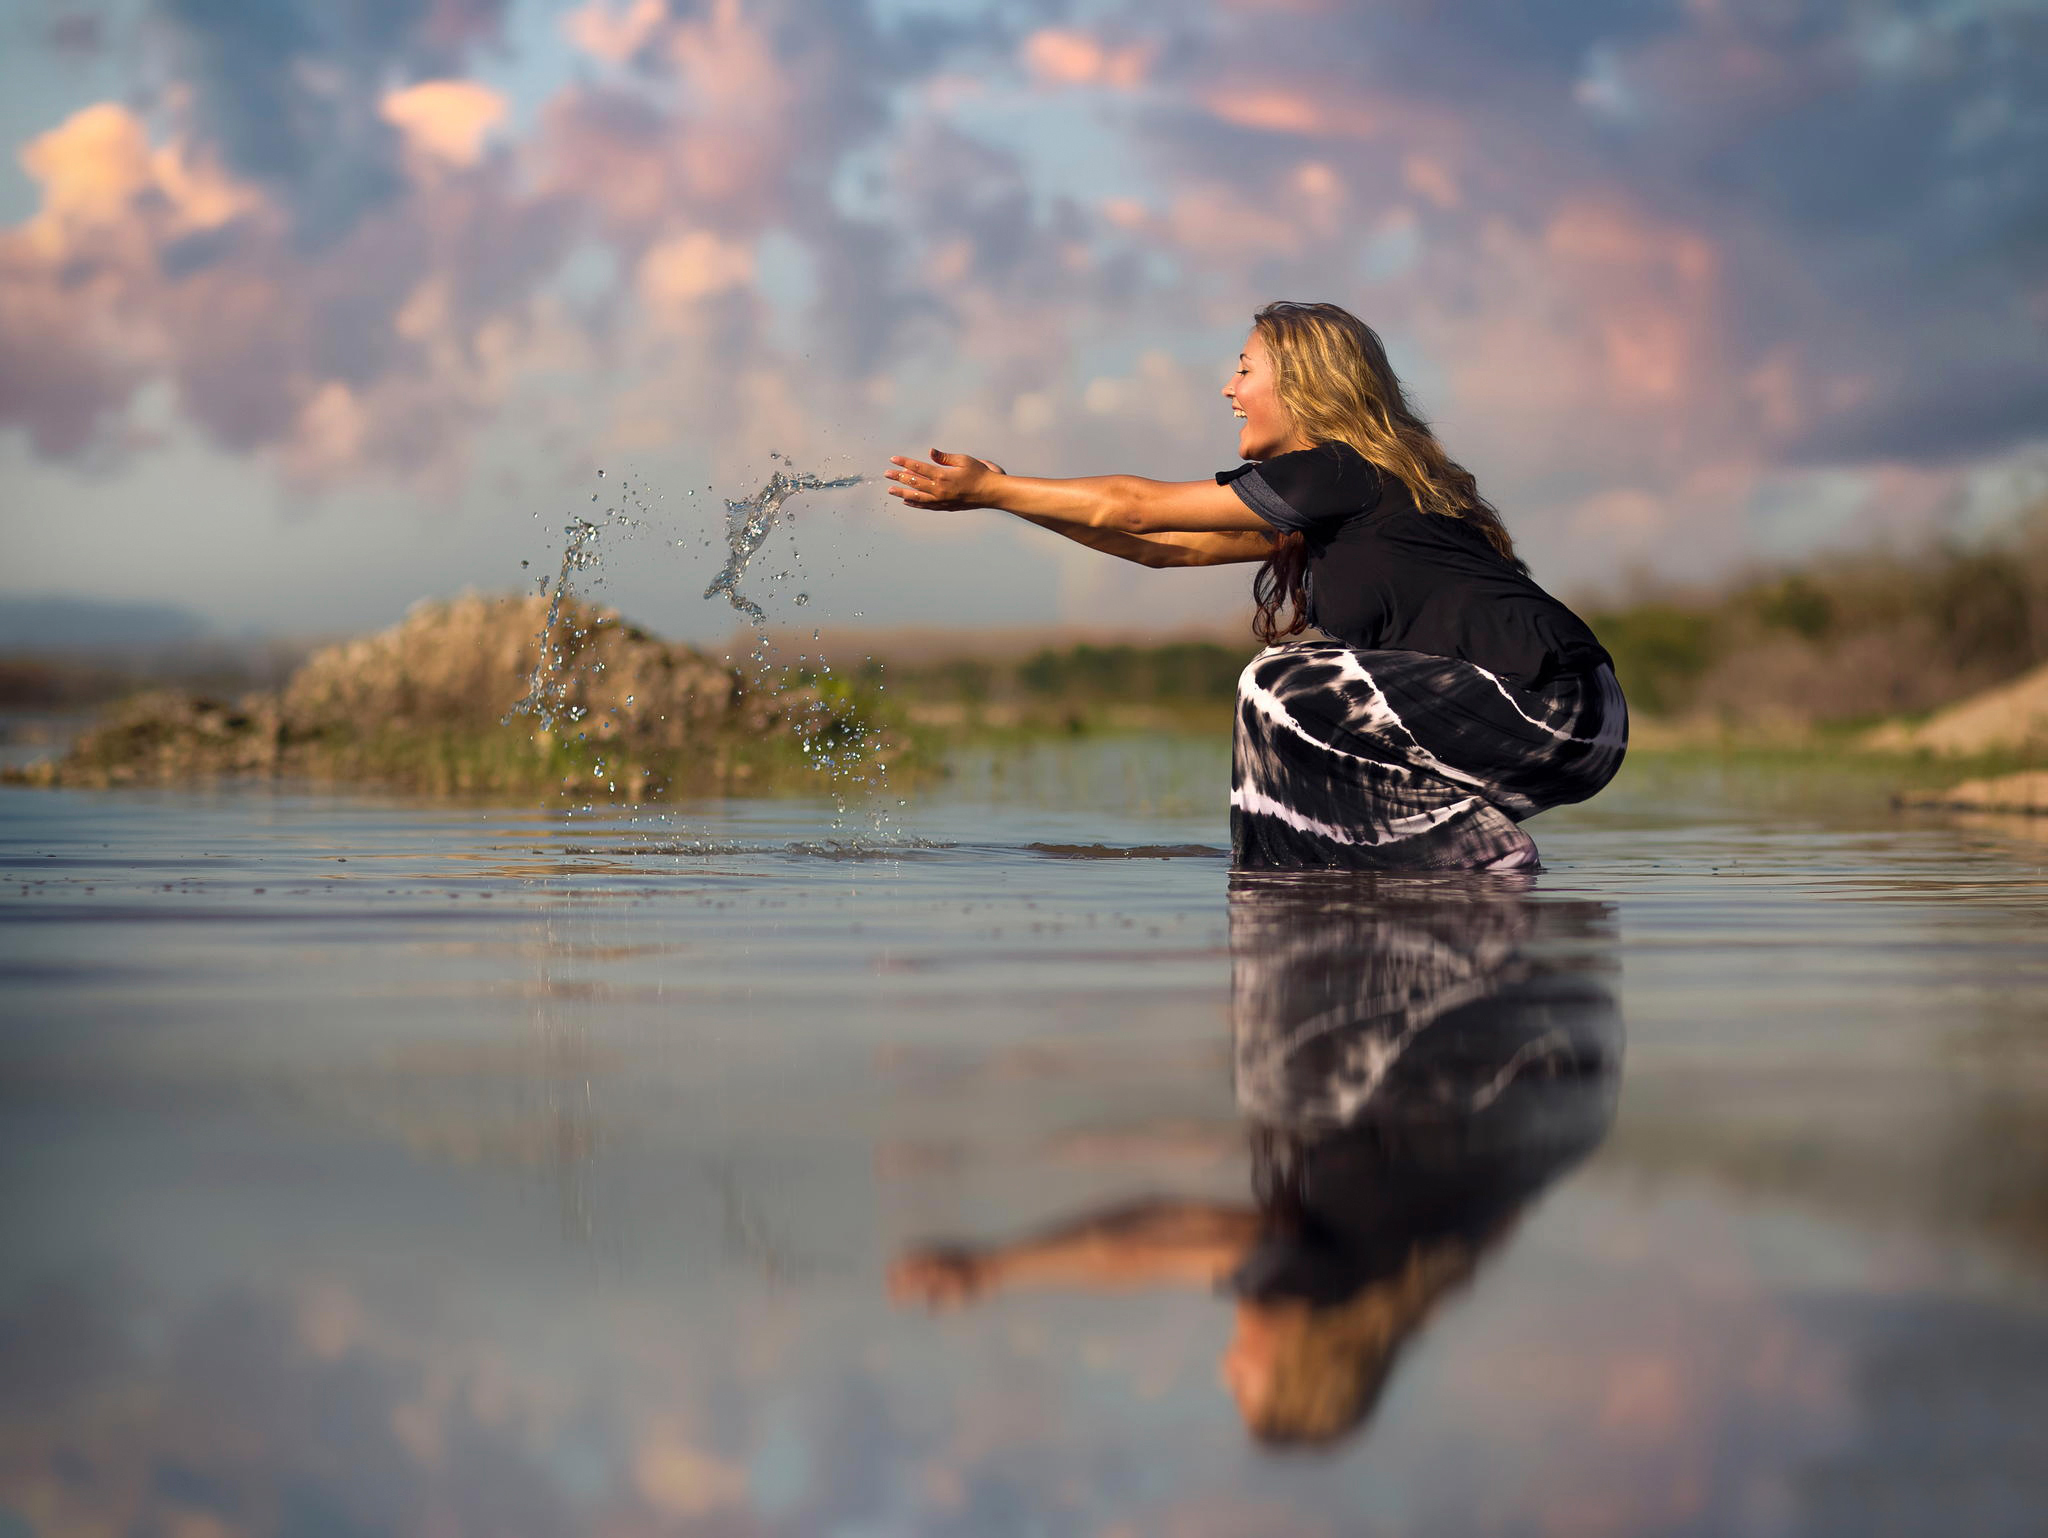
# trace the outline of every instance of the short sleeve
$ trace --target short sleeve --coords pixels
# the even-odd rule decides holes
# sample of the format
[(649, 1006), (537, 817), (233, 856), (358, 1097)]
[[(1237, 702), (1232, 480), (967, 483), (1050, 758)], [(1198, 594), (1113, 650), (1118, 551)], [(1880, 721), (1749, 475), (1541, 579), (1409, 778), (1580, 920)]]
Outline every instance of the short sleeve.
[(1216, 474), (1218, 484), (1229, 485), (1250, 510), (1280, 532), (1304, 532), (1332, 526), (1375, 506), (1380, 498), (1380, 474), (1373, 465), (1348, 445), (1334, 442), (1283, 454)]

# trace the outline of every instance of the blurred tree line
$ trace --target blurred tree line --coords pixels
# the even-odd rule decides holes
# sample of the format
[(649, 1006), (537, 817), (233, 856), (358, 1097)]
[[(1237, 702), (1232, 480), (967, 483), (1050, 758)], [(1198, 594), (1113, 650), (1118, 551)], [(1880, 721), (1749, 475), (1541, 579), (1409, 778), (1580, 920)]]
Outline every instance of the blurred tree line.
[(1793, 569), (1750, 572), (1715, 589), (1650, 592), (1627, 602), (1585, 605), (1581, 611), (1609, 650), (1634, 711), (1642, 716), (1741, 725), (1854, 726), (1932, 711), (2048, 661), (2048, 504), (2004, 537), (1984, 544), (1944, 540), (1909, 549), (1818, 556)]

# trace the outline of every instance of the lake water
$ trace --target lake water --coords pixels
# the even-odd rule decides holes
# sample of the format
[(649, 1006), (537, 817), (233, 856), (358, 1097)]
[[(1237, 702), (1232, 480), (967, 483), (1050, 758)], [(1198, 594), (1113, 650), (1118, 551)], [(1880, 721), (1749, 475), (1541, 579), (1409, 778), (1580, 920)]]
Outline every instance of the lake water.
[[(1722, 771), (1639, 757), (1599, 801), (1533, 823), (1547, 866), (1532, 882), (1238, 883), (1221, 855), (1222, 746), (1109, 740), (966, 758), (945, 788), (912, 798), (879, 848), (834, 833), (827, 803), (734, 803), (629, 819), (261, 792), (0, 792), (0, 1218), (0, 1531), (345, 1534), (2040, 1534), (2048, 1519), (2048, 852), (2025, 826), (1901, 818), (1876, 780)], [(1180, 1219), (1257, 1224), (1269, 1271), (1324, 1277), (1334, 1261), (1272, 1215), (1271, 1139), (1329, 1156), (1379, 1234), (1344, 1263), (1387, 1296), (1421, 1276), (1347, 1430), (1281, 1445), (1219, 1380), (1242, 1326), (1233, 1297), (1176, 1260)], [(955, 1298), (966, 1252), (1016, 1259)]]

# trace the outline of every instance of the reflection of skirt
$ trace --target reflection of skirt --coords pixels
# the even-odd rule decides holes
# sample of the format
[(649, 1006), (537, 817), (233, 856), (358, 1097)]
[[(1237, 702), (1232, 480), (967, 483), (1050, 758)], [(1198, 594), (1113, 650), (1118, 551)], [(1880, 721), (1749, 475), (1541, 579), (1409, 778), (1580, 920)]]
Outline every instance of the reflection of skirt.
[(1538, 861), (1534, 841), (1516, 824), (1544, 809), (1590, 798), (1614, 776), (1627, 740), (1626, 704), (1610, 668), (1560, 677), (1538, 690), (1524, 690), (1467, 661), (1409, 652), (1359, 650), (1334, 642), (1299, 642), (1268, 648), (1245, 669), (1239, 683), (1231, 798), (1233, 861), (1239, 868), (1342, 868), (1376, 870), (1525, 869)]

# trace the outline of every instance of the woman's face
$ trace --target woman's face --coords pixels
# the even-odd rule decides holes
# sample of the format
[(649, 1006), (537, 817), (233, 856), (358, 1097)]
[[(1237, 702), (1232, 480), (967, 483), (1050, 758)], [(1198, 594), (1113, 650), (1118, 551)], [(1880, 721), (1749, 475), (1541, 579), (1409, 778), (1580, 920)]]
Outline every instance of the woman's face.
[(1291, 415), (1280, 402), (1275, 387), (1273, 367), (1263, 339), (1255, 328), (1248, 338), (1231, 375), (1222, 392), (1240, 420), (1238, 453), (1245, 460), (1262, 460), (1301, 446)]

